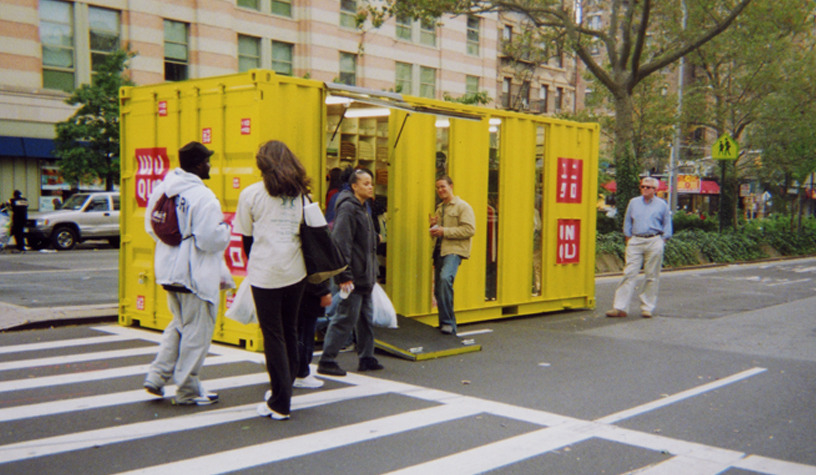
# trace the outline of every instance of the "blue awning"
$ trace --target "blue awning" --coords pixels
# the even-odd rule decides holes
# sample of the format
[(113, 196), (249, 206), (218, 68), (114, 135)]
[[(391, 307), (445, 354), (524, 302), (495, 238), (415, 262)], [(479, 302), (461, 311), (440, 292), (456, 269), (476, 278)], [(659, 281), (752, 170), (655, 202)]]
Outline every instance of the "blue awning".
[(53, 154), (55, 146), (53, 139), (21, 137), (0, 136), (0, 155), (4, 156), (57, 159)]

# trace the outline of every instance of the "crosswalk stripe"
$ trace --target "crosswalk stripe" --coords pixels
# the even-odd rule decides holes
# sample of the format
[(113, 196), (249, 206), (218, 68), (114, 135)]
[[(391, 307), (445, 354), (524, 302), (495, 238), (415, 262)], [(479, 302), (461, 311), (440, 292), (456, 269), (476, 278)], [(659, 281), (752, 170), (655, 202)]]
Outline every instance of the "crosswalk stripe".
[[(131, 376), (135, 374), (146, 374), (150, 364), (142, 364), (108, 369), (56, 375), (33, 378), (24, 378), (10, 381), (0, 382), (0, 393), (8, 391), (25, 390), (69, 384), (73, 384)], [(220, 356), (216, 355), (205, 358), (204, 366), (211, 366), (245, 361), (245, 359), (231, 356)]]
[(670, 475), (674, 474), (681, 475), (692, 473), (696, 475), (715, 475), (724, 471), (731, 467), (731, 463), (724, 464), (715, 462), (708, 460), (704, 460), (686, 456), (676, 456), (667, 460), (650, 466), (637, 471), (638, 475)]
[(751, 455), (735, 463), (733, 467), (768, 474), (791, 475), (816, 475), (816, 467), (792, 462), (784, 461), (756, 455)]
[(49, 366), (61, 366), (73, 363), (95, 361), (153, 354), (157, 353), (157, 348), (151, 345), (146, 347), (76, 354), (15, 361), (0, 363), (0, 371)]
[[(141, 389), (115, 393), (56, 401), (22, 406), (18, 406), (0, 409), (0, 422), (18, 420), (33, 417), (49, 416), (63, 413), (97, 409), (107, 407), (138, 402), (142, 402), (157, 399)], [(220, 390), (226, 388), (234, 388), (269, 382), (268, 376), (264, 373), (255, 373), (253, 374), (202, 381), (208, 390)], [(165, 398), (173, 397), (176, 390), (175, 386), (166, 386), (165, 391)]]
[(417, 410), (308, 434), (223, 452), (137, 470), (129, 473), (151, 474), (180, 473), (215, 474), (239, 470), (345, 446), (458, 419), (480, 413), (480, 408), (462, 404), (451, 406), (445, 405)]
[(104, 335), (101, 336), (71, 339), (23, 344), (0, 347), (0, 354), (8, 354), (21, 352), (73, 347), (97, 344), (103, 344), (131, 340), (131, 337), (124, 335)]
[[(0, 463), (13, 462), (32, 458), (124, 442), (227, 423), (258, 417), (256, 410), (257, 403), (164, 419), (149, 421), (32, 440), (0, 446)], [(293, 410), (340, 402), (341, 401), (380, 394), (377, 389), (385, 393), (388, 388), (387, 384), (377, 387), (356, 386), (293, 397)]]

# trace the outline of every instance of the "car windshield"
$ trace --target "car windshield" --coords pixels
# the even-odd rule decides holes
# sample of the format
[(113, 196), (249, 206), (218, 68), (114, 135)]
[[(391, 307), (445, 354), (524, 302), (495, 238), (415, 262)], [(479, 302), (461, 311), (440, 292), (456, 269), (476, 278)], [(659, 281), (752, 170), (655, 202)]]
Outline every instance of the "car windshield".
[(59, 208), (65, 210), (77, 210), (81, 209), (84, 204), (87, 200), (89, 195), (87, 194), (76, 194), (67, 199), (66, 202)]

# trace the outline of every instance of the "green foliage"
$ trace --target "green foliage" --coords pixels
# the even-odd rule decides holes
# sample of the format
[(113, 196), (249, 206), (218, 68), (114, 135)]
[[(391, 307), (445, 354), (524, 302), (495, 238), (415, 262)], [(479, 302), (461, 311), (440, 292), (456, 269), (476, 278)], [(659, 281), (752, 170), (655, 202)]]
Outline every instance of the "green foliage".
[(133, 54), (120, 49), (109, 56), (108, 60), (99, 66), (92, 78), (92, 84), (83, 84), (66, 100), (67, 104), (80, 106), (72, 117), (63, 122), (56, 124), (55, 155), (60, 158), (59, 164), (62, 175), (74, 189), (78, 188), (80, 182), (92, 182), (98, 179), (104, 180), (106, 190), (112, 190), (114, 183), (119, 183), (119, 87), (134, 84), (128, 79), (124, 78), (122, 74)]
[(482, 91), (475, 93), (469, 93), (459, 97), (455, 98), (446, 92), (443, 94), (443, 98), (445, 101), (471, 105), (484, 105), (488, 104), (492, 100), (489, 96), (487, 91)]
[(608, 217), (604, 211), (598, 211), (597, 216), (596, 224), (597, 234), (605, 234), (614, 232), (620, 230), (617, 220), (613, 217)]
[(702, 217), (696, 214), (683, 211), (678, 211), (672, 216), (673, 229), (675, 233), (688, 229), (697, 229), (710, 232), (718, 230), (718, 222), (716, 216), (703, 215)]
[[(790, 216), (781, 217), (749, 221), (736, 231), (730, 229), (723, 233), (691, 227), (676, 232), (666, 244), (664, 252), (664, 267), (675, 267), (692, 266), (707, 263), (729, 263), (751, 261), (768, 257), (768, 246), (783, 256), (799, 256), (816, 254), (816, 218), (810, 217), (803, 220), (802, 231), (790, 231)], [(609, 254), (624, 259), (625, 249), (623, 234), (617, 231), (596, 235), (596, 253), (601, 254)], [(706, 221), (716, 222), (710, 218)]]

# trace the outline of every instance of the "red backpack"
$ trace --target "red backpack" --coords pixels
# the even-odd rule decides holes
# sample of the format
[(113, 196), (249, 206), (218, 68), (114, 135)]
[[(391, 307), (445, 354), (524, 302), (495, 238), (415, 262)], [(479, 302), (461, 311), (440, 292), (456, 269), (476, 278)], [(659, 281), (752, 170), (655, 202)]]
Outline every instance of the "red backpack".
[(175, 197), (171, 198), (163, 193), (156, 203), (151, 213), (151, 225), (154, 233), (161, 241), (170, 246), (179, 246), (183, 238), (179, 228), (178, 219), (176, 211), (176, 206)]

